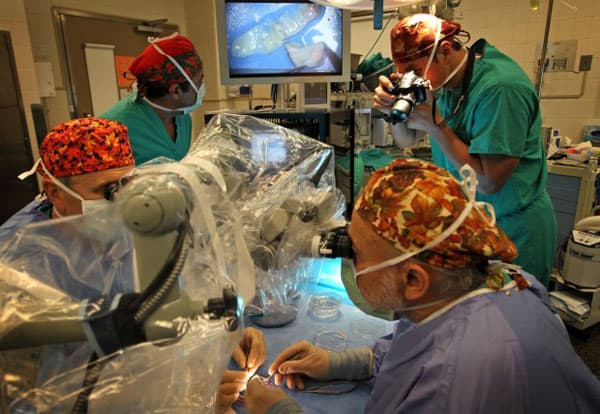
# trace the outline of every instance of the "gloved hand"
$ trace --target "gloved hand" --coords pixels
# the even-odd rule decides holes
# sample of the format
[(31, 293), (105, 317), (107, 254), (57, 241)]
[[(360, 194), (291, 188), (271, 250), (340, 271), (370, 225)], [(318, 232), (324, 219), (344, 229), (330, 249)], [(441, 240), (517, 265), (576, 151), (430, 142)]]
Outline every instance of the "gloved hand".
[(247, 409), (250, 414), (264, 414), (274, 405), (281, 401), (289, 401), (289, 408), (284, 411), (288, 413), (293, 412), (302, 412), (299, 408), (285, 392), (279, 388), (267, 385), (261, 382), (258, 378), (253, 378), (248, 384), (245, 396), (245, 404)]
[(231, 408), (234, 403), (238, 400), (240, 392), (246, 388), (247, 381), (249, 377), (248, 373), (245, 371), (240, 371), (226, 370), (223, 375), (219, 388), (219, 392), (217, 401), (218, 407), (217, 412), (220, 414), (229, 413), (233, 412)]
[(305, 340), (292, 345), (281, 352), (270, 366), (268, 371), (270, 375), (274, 375), (274, 381), (276, 385), (280, 385), (285, 379), (286, 386), (290, 389), (297, 388), (304, 389), (304, 382), (300, 376), (306, 375), (315, 379), (327, 379), (329, 371), (329, 353), (321, 348), (316, 347)]
[(249, 327), (245, 329), (242, 339), (234, 351), (232, 357), (243, 371), (226, 370), (224, 374), (219, 387), (218, 404), (218, 413), (221, 414), (231, 412), (231, 406), (236, 402), (239, 397), (239, 393), (246, 388), (247, 381), (265, 361), (267, 354), (266, 343), (262, 331)]
[(264, 362), (266, 360), (267, 352), (266, 342), (262, 331), (251, 327), (247, 327), (244, 332), (243, 337), (239, 344), (234, 351), (232, 357), (241, 368), (247, 370), (251, 377)]
[(397, 73), (392, 73), (389, 78), (383, 75), (379, 76), (379, 86), (375, 89), (374, 104), (373, 106), (378, 109), (387, 114), (392, 109), (392, 105), (395, 101), (397, 97), (387, 91), (393, 89), (393, 83), (401, 77), (401, 75)]

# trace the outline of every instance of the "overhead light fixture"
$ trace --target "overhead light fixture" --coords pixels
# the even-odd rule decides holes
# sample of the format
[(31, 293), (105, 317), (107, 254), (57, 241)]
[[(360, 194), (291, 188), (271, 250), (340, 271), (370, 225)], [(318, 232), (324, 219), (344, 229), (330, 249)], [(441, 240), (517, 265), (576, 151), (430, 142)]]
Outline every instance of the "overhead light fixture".
[[(312, 0), (312, 2), (320, 4), (344, 9), (357, 10), (373, 10), (378, 0)], [(424, 0), (383, 0), (382, 3), (383, 10), (387, 10), (421, 2)]]
[(162, 33), (163, 31), (163, 29), (159, 27), (141, 24), (136, 26), (136, 30), (140, 32), (155, 33)]
[(136, 26), (136, 30), (140, 32), (144, 32), (156, 34), (162, 33), (164, 31), (161, 26), (169, 21), (167, 18), (163, 18), (150, 21), (145, 21), (140, 24)]
[(423, 0), (310, 0), (315, 3), (338, 8), (354, 10), (373, 10), (373, 28), (376, 30), (381, 30), (383, 26), (383, 14), (384, 10), (401, 7), (422, 1)]

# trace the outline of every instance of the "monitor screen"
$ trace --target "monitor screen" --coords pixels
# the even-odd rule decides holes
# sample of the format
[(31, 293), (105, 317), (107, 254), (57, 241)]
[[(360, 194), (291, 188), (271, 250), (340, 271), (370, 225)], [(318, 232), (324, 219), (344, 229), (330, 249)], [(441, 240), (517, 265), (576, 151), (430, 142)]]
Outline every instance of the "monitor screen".
[(266, 1), (236, 0), (217, 1), (217, 19), (221, 80), (223, 84), (315, 82), (348, 81), (350, 76), (349, 57), (350, 16), (348, 11), (316, 4), (306, 0)]

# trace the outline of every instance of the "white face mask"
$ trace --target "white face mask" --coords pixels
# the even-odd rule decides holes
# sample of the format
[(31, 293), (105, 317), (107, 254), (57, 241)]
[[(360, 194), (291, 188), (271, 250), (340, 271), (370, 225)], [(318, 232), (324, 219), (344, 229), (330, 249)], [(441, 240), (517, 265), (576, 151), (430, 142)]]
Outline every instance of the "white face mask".
[(195, 103), (189, 106), (181, 108), (180, 109), (184, 114), (188, 114), (194, 111), (201, 106), (204, 97), (206, 93), (206, 87), (204, 81), (201, 86), (197, 91), (196, 89), (196, 98)]
[[(438, 18), (438, 23), (435, 40), (433, 47), (426, 66), (423, 75), (426, 76), (430, 68), (432, 62), (437, 51), (438, 45), (440, 40), (441, 30), (441, 22)], [(468, 57), (468, 53), (466, 53), (462, 60), (452, 71), (444, 80), (442, 83), (434, 88), (432, 86), (431, 90), (435, 91), (443, 87), (449, 80), (453, 78), (456, 74), (464, 65), (467, 61)]]
[(149, 40), (150, 42), (157, 52), (168, 58), (184, 77), (196, 93), (196, 99), (194, 104), (180, 108), (168, 108), (155, 103), (144, 97), (143, 99), (151, 106), (167, 112), (183, 112), (183, 114), (189, 114), (195, 110), (201, 105), (206, 92), (205, 82), (203, 82), (200, 88), (197, 87), (187, 73), (173, 57), (167, 54), (158, 46), (157, 41), (161, 39)]
[[(80, 200), (81, 204), (82, 214), (85, 214), (96, 209), (104, 207), (110, 205), (111, 201), (104, 199), (86, 200), (79, 194), (65, 185), (52, 175), (47, 169), (43, 162), (40, 159), (39, 163), (42, 167), (47, 176), (60, 188), (68, 194), (77, 199)], [(54, 206), (53, 211), (57, 217), (63, 217)], [(37, 164), (33, 168), (37, 168)]]

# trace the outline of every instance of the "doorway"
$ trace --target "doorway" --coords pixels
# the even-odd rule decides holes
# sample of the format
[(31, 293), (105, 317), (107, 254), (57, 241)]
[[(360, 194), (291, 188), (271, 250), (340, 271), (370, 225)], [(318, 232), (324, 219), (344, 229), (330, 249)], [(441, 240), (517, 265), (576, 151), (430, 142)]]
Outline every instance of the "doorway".
[(6, 31), (0, 31), (0, 79), (4, 79), (0, 92), (0, 141), (0, 188), (2, 189), (4, 202), (0, 203), (0, 223), (4, 223), (8, 218), (32, 200), (37, 193), (37, 183), (34, 177), (22, 182), (17, 178), (18, 174), (30, 168), (33, 163), (30, 141), (28, 134), (16, 68), (10, 33)]

